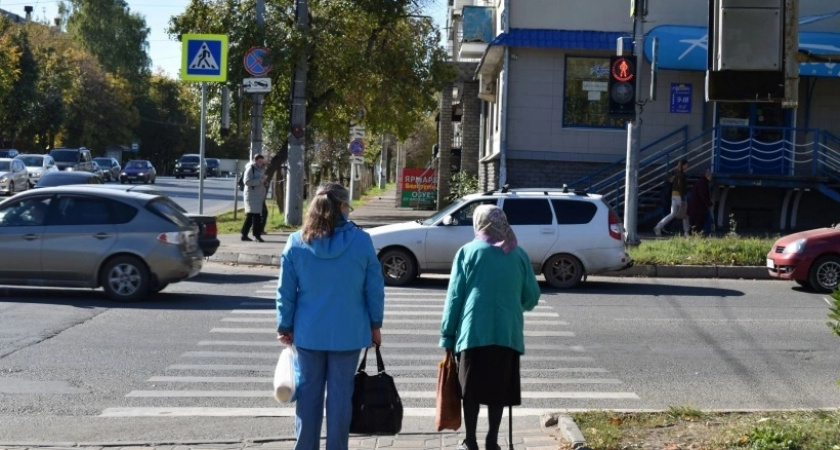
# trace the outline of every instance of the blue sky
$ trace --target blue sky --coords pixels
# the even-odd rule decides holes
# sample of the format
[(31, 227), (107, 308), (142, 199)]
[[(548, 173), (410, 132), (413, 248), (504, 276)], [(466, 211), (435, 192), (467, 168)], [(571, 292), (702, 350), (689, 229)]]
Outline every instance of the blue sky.
[[(153, 70), (160, 68), (171, 77), (176, 77), (180, 68), (181, 56), (181, 46), (180, 42), (170, 40), (165, 31), (168, 25), (169, 18), (182, 12), (189, 3), (189, 0), (127, 0), (131, 11), (139, 13), (145, 17), (147, 24), (151, 31), (149, 38), (149, 49)], [(57, 14), (59, 0), (0, 0), (0, 8), (24, 16), (24, 5), (34, 6), (33, 14), (36, 20), (42, 20), (52, 23)], [(445, 26), (446, 0), (428, 0), (428, 6), (425, 13), (433, 17), (437, 26), (441, 28)]]

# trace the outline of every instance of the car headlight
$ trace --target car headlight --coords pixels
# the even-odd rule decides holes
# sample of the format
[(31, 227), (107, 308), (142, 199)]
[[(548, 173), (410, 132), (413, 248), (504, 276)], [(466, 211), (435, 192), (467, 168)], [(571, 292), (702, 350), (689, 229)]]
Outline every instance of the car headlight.
[(0, 176), (0, 183), (4, 183), (8, 181), (9, 179), (10, 178), (6, 176), (2, 176), (1, 178)]
[(72, 171), (75, 169), (72, 167), (68, 167), (67, 166), (66, 171)]
[(180, 168), (181, 166), (180, 162), (179, 164), (178, 162), (175, 166), (176, 168)]
[(121, 176), (125, 176), (127, 175), (126, 172), (121, 172), (120, 174)]
[(782, 253), (785, 254), (802, 253), (805, 249), (805, 247), (807, 240), (804, 238), (797, 240), (790, 244), (785, 247)]
[(144, 176), (147, 174), (144, 172), (140, 172), (139, 171), (138, 176)]

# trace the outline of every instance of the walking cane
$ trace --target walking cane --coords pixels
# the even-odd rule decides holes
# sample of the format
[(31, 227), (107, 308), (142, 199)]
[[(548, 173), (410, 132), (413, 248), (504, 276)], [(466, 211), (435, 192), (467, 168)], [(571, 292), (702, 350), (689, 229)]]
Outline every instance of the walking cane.
[(509, 450), (514, 450), (514, 446), (512, 438), (512, 405), (513, 404), (509, 405)]

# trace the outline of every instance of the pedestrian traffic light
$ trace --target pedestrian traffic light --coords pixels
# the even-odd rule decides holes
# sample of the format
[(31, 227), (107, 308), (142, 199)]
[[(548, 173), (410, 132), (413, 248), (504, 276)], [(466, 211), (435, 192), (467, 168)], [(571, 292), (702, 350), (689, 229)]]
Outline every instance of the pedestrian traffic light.
[(636, 94), (636, 67), (634, 62), (631, 58), (623, 56), (612, 56), (610, 60), (610, 70), (608, 86), (609, 104), (609, 114), (635, 114)]

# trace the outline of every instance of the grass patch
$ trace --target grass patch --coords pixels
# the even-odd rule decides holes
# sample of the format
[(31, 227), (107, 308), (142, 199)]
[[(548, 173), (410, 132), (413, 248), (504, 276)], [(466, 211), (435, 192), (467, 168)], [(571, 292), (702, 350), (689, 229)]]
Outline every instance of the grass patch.
[[(688, 407), (673, 407), (667, 411), (655, 413), (619, 413), (608, 411), (597, 411), (571, 414), (587, 441), (587, 446), (593, 450), (649, 449), (682, 450), (692, 449), (717, 450), (840, 450), (840, 411), (809, 411), (730, 413), (707, 413)], [(560, 445), (561, 450), (572, 449), (569, 444)]]
[[(283, 231), (288, 232), (295, 231), (300, 228), (296, 226), (292, 227), (285, 225), (285, 214), (278, 207), (275, 200), (271, 199), (266, 202), (268, 210), (268, 220), (265, 229), (268, 233)], [(218, 234), (225, 234), (240, 233), (241, 228), (245, 217), (244, 208), (238, 210), (234, 220), (234, 212), (222, 214), (217, 216), (217, 222)], [(389, 183), (383, 190), (376, 187), (371, 188), (363, 194), (360, 200), (352, 200), (351, 205), (356, 208), (364, 204), (372, 198), (376, 197), (389, 190), (395, 187), (395, 183)], [(303, 208), (304, 212), (308, 206), (308, 202), (304, 201)]]
[(765, 266), (766, 256), (778, 236), (771, 237), (726, 236), (718, 238), (706, 238), (698, 236), (687, 237), (679, 237), (644, 241), (638, 246), (628, 248), (628, 253), (636, 264), (645, 265), (721, 265), (744, 266)]

